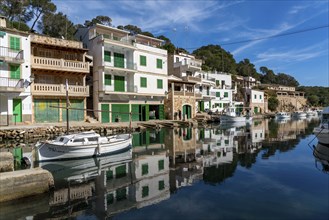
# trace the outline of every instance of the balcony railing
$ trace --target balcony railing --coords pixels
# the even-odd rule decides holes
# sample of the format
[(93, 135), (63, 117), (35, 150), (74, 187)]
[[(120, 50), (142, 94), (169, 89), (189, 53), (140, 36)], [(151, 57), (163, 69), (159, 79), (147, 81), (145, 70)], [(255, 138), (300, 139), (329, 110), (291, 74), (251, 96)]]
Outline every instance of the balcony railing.
[[(66, 89), (64, 84), (44, 84), (34, 83), (32, 87), (31, 88), (31, 92), (33, 95), (52, 96), (65, 96), (66, 94)], [(89, 86), (83, 86), (69, 85), (68, 88), (68, 92), (69, 96), (74, 96), (85, 97), (89, 96)]]
[(22, 79), (13, 79), (4, 77), (0, 77), (0, 91), (12, 91), (17, 92), (24, 91), (24, 80)]
[(85, 62), (77, 61), (70, 61), (62, 59), (47, 58), (41, 57), (32, 57), (32, 67), (35, 68), (46, 69), (64, 71), (77, 72), (81, 72), (88, 73), (89, 71), (89, 63)]
[(5, 60), (11, 62), (9, 61), (21, 63), (24, 62), (23, 50), (17, 50), (6, 47), (4, 47), (0, 46), (0, 57), (3, 57), (4, 59)]
[(121, 62), (120, 64), (114, 63), (108, 64), (108, 63), (104, 61), (104, 65), (109, 68), (113, 68), (125, 70), (137, 70), (137, 63), (129, 62), (124, 62), (122, 66)]
[(182, 80), (190, 82), (192, 81), (193, 82), (201, 82), (201, 78), (199, 77), (190, 76), (186, 76), (182, 78), (184, 79)]

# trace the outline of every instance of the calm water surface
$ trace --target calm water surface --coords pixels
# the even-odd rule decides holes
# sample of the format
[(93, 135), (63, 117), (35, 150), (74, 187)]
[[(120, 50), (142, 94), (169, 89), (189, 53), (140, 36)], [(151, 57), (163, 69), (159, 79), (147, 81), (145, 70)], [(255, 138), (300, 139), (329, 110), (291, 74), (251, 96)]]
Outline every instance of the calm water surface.
[(0, 219), (199, 219), (329, 219), (329, 168), (321, 163), (313, 154), (314, 148), (318, 150), (318, 155), (328, 163), (328, 146), (319, 145), (312, 132), (313, 128), (319, 124), (318, 118), (312, 119), (281, 121), (267, 120), (253, 121), (251, 125), (242, 125), (226, 126), (212, 125), (207, 128), (191, 129), (187, 128), (165, 129), (134, 134), (133, 150), (114, 156), (109, 156), (98, 159), (89, 159), (39, 164), (53, 173), (55, 180), (55, 189), (48, 194), (0, 204)]

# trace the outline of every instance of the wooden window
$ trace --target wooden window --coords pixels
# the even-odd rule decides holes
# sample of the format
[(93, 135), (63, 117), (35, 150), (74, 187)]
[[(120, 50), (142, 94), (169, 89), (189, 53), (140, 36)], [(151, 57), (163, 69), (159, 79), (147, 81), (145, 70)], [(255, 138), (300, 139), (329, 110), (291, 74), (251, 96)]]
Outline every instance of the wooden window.
[(111, 85), (111, 75), (105, 74), (104, 79), (105, 77), (104, 82), (104, 84), (107, 85)]
[(147, 78), (145, 77), (141, 77), (140, 80), (140, 87), (146, 88), (147, 86)]
[(18, 37), (12, 37), (11, 35), (10, 40), (10, 49), (19, 50), (20, 50), (20, 38)]
[(140, 66), (146, 66), (147, 65), (146, 56), (140, 55)]
[(163, 89), (163, 80), (161, 79), (157, 79), (157, 88), (159, 89)]
[(162, 63), (163, 65), (162, 59), (157, 59), (157, 67), (158, 69), (162, 69)]
[(111, 62), (111, 52), (109, 51), (104, 51), (104, 61), (109, 62)]

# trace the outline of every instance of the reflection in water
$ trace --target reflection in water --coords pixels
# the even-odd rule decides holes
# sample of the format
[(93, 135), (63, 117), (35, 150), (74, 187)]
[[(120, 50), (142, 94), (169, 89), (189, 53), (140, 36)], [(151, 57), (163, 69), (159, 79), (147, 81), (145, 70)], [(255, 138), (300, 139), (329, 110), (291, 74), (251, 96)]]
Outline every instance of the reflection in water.
[[(316, 166), (317, 168), (325, 173), (328, 173), (329, 175), (329, 145), (325, 145), (320, 143), (319, 142), (315, 148), (314, 146), (314, 149), (313, 154), (316, 160)], [(319, 161), (322, 167), (321, 169), (320, 167), (319, 169), (317, 161), (318, 163)]]
[[(24, 209), (25, 203), (16, 203), (15, 208), (18, 212), (13, 212), (14, 203), (2, 204), (1, 219), (12, 215), (20, 219), (31, 215), (34, 219), (83, 217), (94, 216), (99, 219), (105, 219), (131, 210), (149, 206), (170, 199), (171, 193), (177, 192), (182, 187), (191, 186), (195, 183), (201, 181), (207, 184), (214, 185), (223, 183), (226, 179), (231, 178), (236, 171), (238, 166), (249, 168), (255, 164), (258, 153), (262, 151), (261, 158), (266, 159), (275, 155), (276, 151), (285, 152), (294, 149), (300, 137), (311, 134), (313, 128), (309, 128), (309, 125), (316, 126), (318, 122), (303, 120), (290, 120), (284, 123), (278, 123), (273, 120), (255, 120), (245, 126), (235, 125), (215, 125), (205, 128), (184, 128), (164, 129), (133, 134), (133, 149), (121, 154), (89, 159), (42, 163), (39, 165), (53, 173), (55, 180), (55, 188), (48, 197), (31, 201), (29, 205), (36, 204), (40, 209)], [(314, 151), (314, 156), (323, 164), (323, 170), (328, 171), (328, 146), (318, 145)], [(203, 216), (196, 216), (197, 219)]]

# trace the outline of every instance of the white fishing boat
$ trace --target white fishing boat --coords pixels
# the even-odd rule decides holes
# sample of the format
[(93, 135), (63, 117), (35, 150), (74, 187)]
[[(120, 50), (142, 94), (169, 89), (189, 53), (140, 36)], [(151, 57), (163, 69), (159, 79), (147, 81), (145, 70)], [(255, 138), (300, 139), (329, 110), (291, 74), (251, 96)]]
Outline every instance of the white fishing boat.
[(317, 138), (319, 143), (320, 143), (324, 144), (329, 145), (329, 106), (323, 109), (321, 116), (321, 121), (319, 126), (315, 128), (314, 128), (313, 132)]
[(307, 116), (306, 112), (302, 111), (296, 111), (294, 112), (293, 113), (293, 117), (295, 118), (302, 119), (307, 117)]
[(252, 120), (252, 117), (248, 115), (240, 115), (240, 112), (236, 112), (236, 108), (234, 107), (230, 107), (226, 109), (224, 113), (219, 116), (220, 118), (220, 123), (226, 123), (243, 122), (247, 122)]
[(290, 119), (291, 117), (290, 113), (284, 112), (277, 112), (275, 116), (275, 118), (279, 120), (286, 119)]
[(38, 157), (37, 160), (40, 161), (61, 160), (66, 159), (85, 158), (89, 157), (100, 156), (117, 153), (124, 151), (131, 148), (132, 142), (132, 136), (129, 134), (123, 134), (104, 137), (93, 131), (89, 131), (76, 134), (63, 135), (58, 137), (54, 140), (50, 141), (46, 141), (38, 145), (37, 148)]

